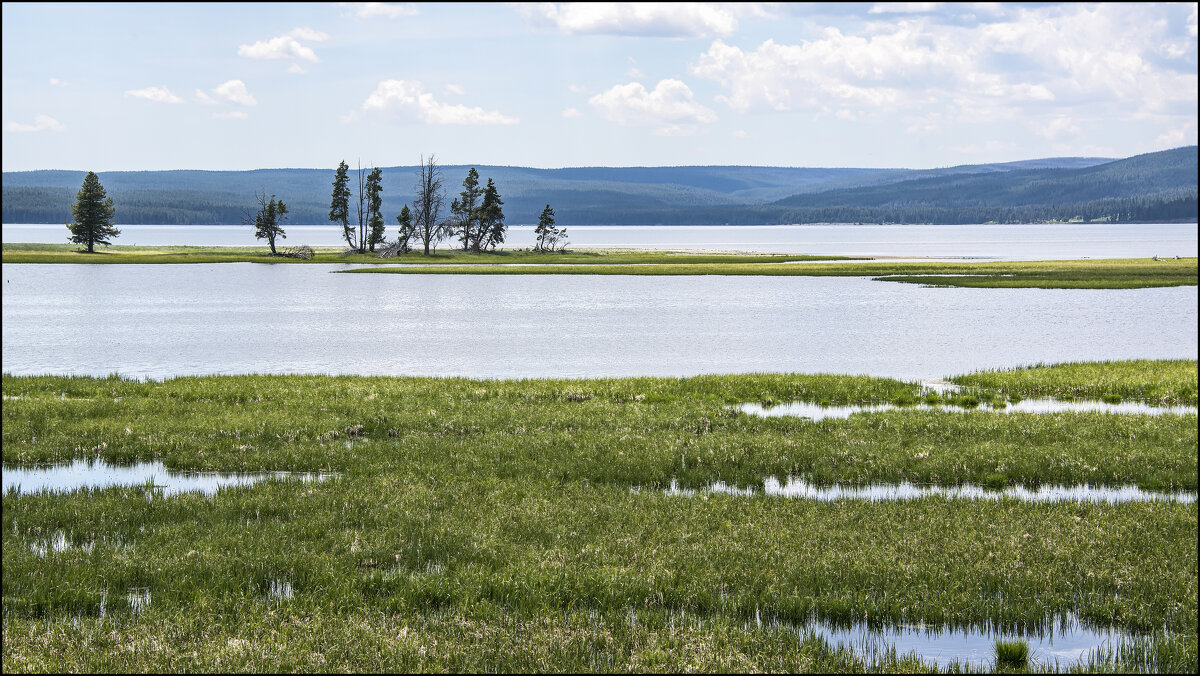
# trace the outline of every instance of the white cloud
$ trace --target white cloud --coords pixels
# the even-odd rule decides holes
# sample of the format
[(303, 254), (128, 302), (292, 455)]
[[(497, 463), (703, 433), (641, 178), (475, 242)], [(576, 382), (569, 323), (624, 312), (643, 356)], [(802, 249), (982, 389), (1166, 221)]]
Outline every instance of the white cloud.
[(583, 115), (577, 108), (573, 107), (568, 107), (562, 111), (562, 117), (567, 118), (581, 118)]
[(52, 77), (53, 78), (49, 78), (49, 84), (53, 86), (60, 86), (64, 87), (69, 85), (69, 83)]
[(1194, 118), (1170, 129), (1157, 137), (1155, 141), (1155, 148), (1160, 149), (1169, 149), (1189, 145), (1196, 145), (1198, 136), (1197, 131), (1197, 120)]
[(877, 3), (868, 10), (868, 14), (911, 13), (926, 13), (935, 11), (945, 4), (940, 2), (885, 2), (883, 3)]
[(705, 37), (709, 35), (728, 35), (736, 30), (739, 16), (765, 16), (766, 12), (761, 3), (646, 3), (516, 3), (516, 9), (532, 22), (553, 27), (567, 34), (599, 34), (685, 38)]
[(248, 119), (248, 114), (243, 111), (229, 111), (231, 112), (219, 113), (215, 113), (211, 116), (215, 119)]
[(909, 125), (906, 130), (907, 134), (921, 135), (925, 135), (937, 133), (941, 130), (941, 115), (936, 113), (927, 116), (909, 120)]
[(749, 134), (744, 130), (739, 129), (733, 131), (731, 135), (736, 138), (743, 139), (749, 138)]
[(45, 115), (37, 115), (33, 125), (11, 122), (6, 123), (4, 127), (5, 131), (12, 132), (33, 132), (49, 130), (59, 132), (65, 129), (63, 125), (52, 117)]
[(1187, 19), (1187, 25), (1189, 34), (1193, 37), (1198, 37), (1198, 16), (1197, 3), (1193, 3), (1192, 10)]
[(242, 45), (238, 47), (238, 55), (249, 58), (260, 59), (296, 59), (318, 63), (319, 59), (311, 48), (301, 43), (301, 40), (308, 42), (320, 42), (328, 39), (328, 35), (322, 32), (307, 28), (299, 27), (287, 34), (266, 40), (256, 42), (251, 45)]
[(411, 4), (407, 3), (400, 4), (394, 3), (368, 2), (360, 3), (343, 3), (339, 6), (355, 8), (354, 15), (359, 18), (369, 18), (382, 17), (392, 19), (420, 14), (417, 8)]
[(184, 100), (173, 93), (166, 87), (161, 87), (152, 86), (142, 89), (125, 91), (125, 95), (152, 101), (167, 103), (180, 103)]
[(497, 111), (487, 111), (478, 107), (471, 108), (463, 105), (453, 105), (437, 102), (432, 94), (424, 91), (420, 82), (401, 80), (386, 80), (380, 82), (376, 89), (362, 104), (363, 110), (374, 110), (406, 116), (430, 124), (493, 125), (511, 125), (519, 123), (519, 119), (501, 114)]
[(679, 124), (709, 123), (717, 119), (713, 111), (694, 101), (693, 93), (684, 82), (674, 79), (665, 79), (660, 81), (652, 91), (648, 91), (641, 83), (635, 82), (615, 86), (590, 98), (589, 103), (600, 111), (605, 118), (623, 125), (651, 124), (660, 126), (658, 133), (677, 136), (685, 130)]
[[(878, 19), (846, 33), (831, 27), (811, 39), (788, 44), (767, 40), (755, 48), (743, 48), (718, 39), (690, 65), (693, 74), (719, 83), (726, 90), (716, 99), (739, 111), (828, 111), (909, 113), (908, 120), (940, 114), (938, 124), (910, 123), (910, 130), (927, 133), (946, 124), (1028, 120), (1034, 130), (1062, 116), (1077, 118), (1085, 112), (1110, 119), (1131, 120), (1166, 114), (1175, 122), (1196, 116), (1197, 82), (1196, 68), (1163, 67), (1163, 59), (1178, 52), (1174, 38), (1180, 27), (1168, 20), (1164, 7), (1102, 3), (1097, 5), (1013, 6), (981, 23), (950, 20), (940, 14), (892, 14), (937, 8), (877, 6)], [(1194, 55), (1194, 39), (1188, 47)]]
[(443, 86), (446, 93), (460, 96), (465, 94), (466, 92), (464, 88), (456, 84), (447, 84)]
[(1011, 151), (1017, 149), (1013, 143), (991, 140), (981, 144), (970, 144), (959, 146), (942, 147), (942, 149), (964, 154), (983, 154), (994, 155), (1001, 152)]
[(323, 32), (305, 27), (299, 27), (294, 29), (287, 35), (294, 38), (307, 41), (320, 42), (329, 39), (329, 35)]
[(1065, 116), (1059, 116), (1046, 120), (1037, 120), (1034, 124), (1034, 133), (1054, 142), (1064, 136), (1074, 136), (1079, 134), (1081, 130), (1078, 124), (1076, 124), (1072, 118)]
[(703, 133), (703, 129), (699, 125), (689, 124), (683, 125), (670, 124), (660, 127), (654, 130), (654, 135), (665, 136), (695, 136)]
[(631, 68), (626, 72), (626, 76), (632, 79), (645, 79), (645, 73), (635, 66)]
[(248, 91), (244, 82), (240, 80), (230, 80), (218, 86), (212, 90), (215, 95), (230, 102), (237, 103), (242, 105), (253, 106), (257, 104), (256, 100)]
[(293, 74), (303, 74), (307, 73), (307, 70), (297, 63), (291, 63), (287, 71), (287, 72)]
[(571, 84), (573, 85), (568, 85), (568, 89), (573, 93), (582, 93), (587, 90), (584, 86), (579, 85)]

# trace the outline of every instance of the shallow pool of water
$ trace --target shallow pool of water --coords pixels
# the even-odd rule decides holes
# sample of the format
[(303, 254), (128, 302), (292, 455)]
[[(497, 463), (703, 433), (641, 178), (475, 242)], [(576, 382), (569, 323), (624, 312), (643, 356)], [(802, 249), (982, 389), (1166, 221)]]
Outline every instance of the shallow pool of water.
[(302, 481), (320, 481), (331, 475), (319, 473), (270, 472), (254, 473), (181, 471), (167, 469), (161, 461), (135, 463), (130, 465), (110, 464), (100, 457), (90, 460), (78, 459), (71, 462), (45, 466), (17, 466), (5, 464), (2, 471), (4, 493), (13, 490), (25, 494), (45, 491), (55, 493), (68, 492), (83, 489), (98, 489), (113, 486), (136, 486), (151, 485), (165, 496), (188, 492), (199, 492), (209, 495), (226, 486), (247, 486), (269, 479), (298, 479)]
[(1089, 502), (1114, 504), (1128, 502), (1162, 501), (1192, 503), (1196, 502), (1196, 493), (1184, 491), (1170, 492), (1147, 491), (1135, 486), (1112, 487), (1083, 485), (1065, 486), (1043, 485), (1033, 489), (1022, 486), (1010, 486), (999, 491), (972, 484), (964, 484), (956, 486), (922, 485), (905, 482), (892, 484), (842, 485), (820, 486), (799, 478), (789, 478), (783, 483), (773, 476), (763, 481), (762, 488), (733, 486), (719, 481), (701, 489), (681, 488), (674, 479), (665, 491), (665, 495), (691, 497), (708, 494), (721, 494), (751, 497), (760, 493), (767, 496), (804, 499), (829, 502), (838, 500), (879, 501), (912, 500), (936, 496), (952, 499), (981, 500), (998, 500), (1009, 499), (1027, 502)]
[(1154, 406), (1143, 402), (1127, 401), (1112, 403), (1095, 400), (1073, 400), (1067, 401), (1050, 398), (1034, 399), (1026, 399), (997, 408), (986, 405), (967, 407), (944, 404), (927, 404), (923, 403), (901, 406), (886, 403), (865, 405), (824, 405), (813, 402), (794, 402), (767, 407), (754, 403), (741, 404), (737, 409), (748, 414), (766, 417), (798, 417), (816, 421), (829, 418), (838, 419), (848, 419), (851, 415), (889, 411), (894, 409), (929, 411), (1021, 413), (1045, 414), (1073, 412), (1096, 412), (1114, 414), (1167, 415), (1197, 415), (1197, 408), (1185, 406)]
[(1112, 649), (1132, 639), (1132, 635), (1116, 629), (1088, 627), (1073, 616), (1056, 619), (1049, 628), (1022, 632), (1006, 632), (976, 627), (949, 628), (916, 624), (877, 628), (860, 623), (844, 629), (817, 621), (805, 624), (771, 623), (764, 625), (767, 629), (786, 628), (799, 633), (819, 635), (832, 645), (841, 645), (868, 660), (886, 653), (893, 647), (899, 656), (914, 652), (925, 661), (943, 668), (953, 661), (974, 668), (992, 668), (996, 665), (994, 647), (997, 640), (1024, 640), (1029, 644), (1030, 664), (1042, 667), (1067, 666), (1081, 662), (1098, 650)]

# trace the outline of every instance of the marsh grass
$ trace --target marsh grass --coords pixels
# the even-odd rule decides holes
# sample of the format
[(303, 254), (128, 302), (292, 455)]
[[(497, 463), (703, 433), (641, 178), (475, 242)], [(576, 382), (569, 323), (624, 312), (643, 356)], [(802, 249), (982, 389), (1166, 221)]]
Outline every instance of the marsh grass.
[(1027, 642), (1023, 640), (996, 640), (994, 647), (997, 669), (1025, 671), (1029, 666), (1029, 647)]
[(817, 482), (966, 483), (1003, 473), (1005, 483), (1082, 483), (1196, 490), (1196, 419), (1182, 416), (963, 414), (906, 409), (813, 424), (739, 414), (731, 405), (768, 399), (868, 403), (924, 396), (920, 385), (866, 377), (761, 375), (685, 378), (508, 381), (310, 376), (212, 376), (141, 382), (122, 378), (3, 377), (3, 462), (55, 462), (90, 453), (111, 462), (159, 459), (174, 469), (338, 472), (324, 482), (263, 481), (255, 486), (148, 499), (146, 486), (2, 496), (4, 665), (5, 671), (686, 671), (860, 671), (928, 668), (911, 655), (862, 656), (803, 633), (775, 630), (765, 621), (975, 626), (1024, 631), (1072, 613), (1085, 622), (1147, 635), (1140, 648), (1096, 657), (1095, 668), (1196, 666), (1197, 504), (981, 503), (932, 498), (903, 502), (818, 502), (719, 495), (687, 501), (629, 486), (748, 484), (769, 476), (808, 476)]
[(775, 254), (718, 254), (677, 251), (631, 251), (617, 250), (575, 251), (552, 255), (522, 250), (505, 250), (481, 253), (441, 250), (429, 256), (414, 252), (390, 259), (379, 259), (373, 254), (347, 254), (336, 248), (317, 248), (311, 260), (270, 255), (263, 247), (151, 246), (112, 245), (89, 255), (68, 244), (2, 244), (3, 263), (113, 263), (138, 264), (252, 262), (279, 264), (336, 263), (370, 264), (366, 267), (337, 271), (355, 273), (432, 274), (735, 275), (774, 276), (868, 276), (878, 280), (919, 284), (934, 287), (1114, 289), (1197, 285), (1197, 259), (1116, 259), (963, 263), (874, 261), (855, 257)]
[(544, 264), (565, 265), (605, 263), (609, 265), (672, 264), (747, 264), (819, 261), (864, 260), (856, 257), (781, 254), (720, 254), (667, 251), (585, 250), (551, 254), (521, 250), (500, 250), (488, 252), (467, 252), (445, 249), (426, 255), (422, 252), (414, 252), (382, 260), (372, 253), (345, 253), (343, 249), (334, 247), (315, 247), (312, 259), (303, 259), (271, 254), (265, 247), (111, 245), (89, 254), (70, 244), (4, 243), (0, 249), (4, 263), (203, 263), (248, 262), (290, 264), (321, 263), (448, 265)]
[(1127, 361), (1070, 363), (1049, 365), (1041, 364), (1009, 370), (978, 372), (950, 379), (959, 385), (993, 391), (1014, 401), (1035, 396), (1053, 396), (1064, 399), (1080, 398), (1099, 399), (1111, 403), (1119, 403), (1124, 400), (1140, 401), (1158, 405), (1197, 405), (1197, 362), (1193, 360), (1133, 360)]
[(880, 261), (843, 263), (761, 265), (738, 263), (716, 263), (684, 262), (674, 265), (651, 264), (635, 266), (609, 265), (607, 261), (569, 266), (527, 266), (517, 267), (453, 265), (421, 268), (377, 267), (339, 271), (352, 273), (401, 274), (566, 274), (589, 275), (743, 275), (766, 276), (868, 276), (878, 280), (947, 287), (1004, 288), (1117, 289), (1197, 285), (1197, 258), (1178, 260), (1112, 259), (1015, 262), (938, 263)]

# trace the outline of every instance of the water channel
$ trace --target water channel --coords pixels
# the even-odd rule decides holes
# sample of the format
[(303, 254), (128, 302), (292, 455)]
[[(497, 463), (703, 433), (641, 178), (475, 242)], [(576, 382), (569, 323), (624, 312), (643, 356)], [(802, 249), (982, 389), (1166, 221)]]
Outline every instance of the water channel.
[(350, 275), (329, 273), (343, 265), (182, 264), (178, 265), (4, 265), (2, 371), (13, 374), (122, 375), (149, 379), (202, 374), (287, 373), (448, 376), (487, 378), (667, 376), (755, 372), (841, 373), (919, 379), (1040, 363), (1147, 358), (1197, 358), (1197, 287), (1103, 290), (934, 288), (853, 277)]

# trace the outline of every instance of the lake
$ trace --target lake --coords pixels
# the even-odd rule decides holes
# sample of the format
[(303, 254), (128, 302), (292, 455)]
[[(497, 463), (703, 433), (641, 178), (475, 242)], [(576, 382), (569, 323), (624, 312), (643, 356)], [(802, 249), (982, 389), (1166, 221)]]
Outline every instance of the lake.
[[(839, 255), (907, 257), (977, 257), (1018, 260), (1175, 256), (1192, 257), (1197, 256), (1197, 228), (1195, 224), (1069, 224), (1047, 225), (1008, 224), (956, 225), (840, 225), (734, 226), (567, 226), (571, 247), (670, 249), (701, 249), (721, 251), (752, 251)], [(264, 246), (253, 237), (253, 227), (244, 226), (120, 225), (121, 233), (114, 244), (143, 245)], [(3, 242), (67, 243), (68, 231), (63, 224), (3, 225)], [(342, 246), (340, 227), (324, 225), (286, 225), (287, 238), (281, 245)], [(535, 240), (532, 226), (510, 226), (505, 246), (515, 248), (531, 247)], [(394, 237), (395, 229), (389, 226), (388, 237)]]
[(4, 264), (2, 371), (14, 374), (120, 374), (148, 378), (198, 374), (289, 373), (456, 376), (491, 378), (665, 376), (751, 372), (844, 373), (919, 379), (1045, 362), (1147, 358), (1197, 358), (1197, 287), (1109, 290), (927, 288), (917, 285), (835, 277), (358, 275), (330, 274), (341, 265), (231, 263), (178, 265)]

